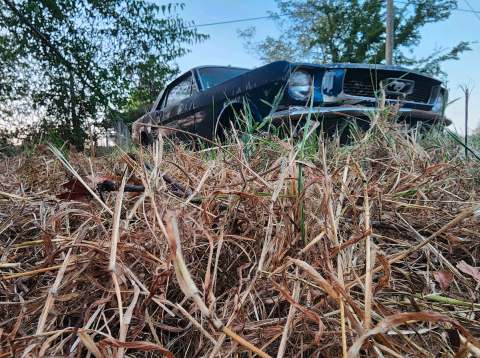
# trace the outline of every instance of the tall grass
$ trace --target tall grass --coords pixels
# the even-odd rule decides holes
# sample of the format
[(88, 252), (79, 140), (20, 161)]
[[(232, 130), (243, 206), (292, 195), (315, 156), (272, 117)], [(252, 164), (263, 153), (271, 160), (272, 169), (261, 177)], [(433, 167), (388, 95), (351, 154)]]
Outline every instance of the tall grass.
[[(316, 117), (311, 101), (306, 109), (305, 136), (294, 139), (289, 126), (268, 129), (252, 120), (248, 106), (237, 112), (239, 126), (228, 131), (224, 142), (199, 140), (193, 143), (178, 143), (162, 136), (153, 147), (138, 148), (138, 162), (121, 151), (93, 159), (70, 150), (67, 157), (56, 149), (37, 143), (33, 157), (29, 151), (0, 163), (0, 243), (2, 250), (0, 269), (2, 328), (9, 334), (0, 336), (1, 357), (14, 349), (17, 355), (144, 356), (146, 351), (170, 357), (298, 357), (411, 356), (427, 357), (477, 354), (479, 348), (477, 279), (480, 199), (480, 163), (475, 156), (465, 157), (463, 147), (447, 132), (417, 128), (402, 133), (396, 106), (372, 114), (370, 129), (361, 130), (354, 120), (350, 122), (351, 141), (342, 145), (338, 137), (326, 138), (320, 126), (309, 134), (308, 129)], [(118, 181), (118, 193), (103, 192), (101, 198), (94, 183), (108, 178)], [(143, 193), (129, 193), (129, 186), (143, 186)], [(61, 191), (69, 193), (71, 200), (54, 198)], [(476, 153), (475, 139), (468, 146)], [(167, 182), (164, 174), (174, 179)]]

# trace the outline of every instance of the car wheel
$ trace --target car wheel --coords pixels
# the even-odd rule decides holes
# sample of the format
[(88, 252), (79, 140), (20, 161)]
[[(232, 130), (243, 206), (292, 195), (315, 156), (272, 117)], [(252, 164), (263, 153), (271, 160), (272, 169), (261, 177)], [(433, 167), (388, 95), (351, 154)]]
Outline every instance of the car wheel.
[(149, 136), (145, 131), (141, 131), (141, 142), (142, 146), (147, 146), (152, 144), (153, 142), (153, 141), (150, 134)]
[(241, 113), (241, 108), (238, 106), (232, 108), (230, 107), (225, 109), (218, 121), (216, 126), (215, 135), (216, 139), (218, 139), (220, 143), (224, 143), (227, 139), (233, 135), (233, 133), (237, 133), (237, 135), (242, 132), (240, 124), (237, 117), (236, 118), (235, 112), (239, 114)]

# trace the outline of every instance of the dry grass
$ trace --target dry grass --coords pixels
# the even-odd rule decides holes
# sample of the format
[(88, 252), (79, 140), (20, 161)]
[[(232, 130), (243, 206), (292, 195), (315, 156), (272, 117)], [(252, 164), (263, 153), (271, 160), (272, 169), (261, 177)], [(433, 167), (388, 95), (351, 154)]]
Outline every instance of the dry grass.
[[(466, 357), (480, 352), (478, 270), (480, 234), (479, 163), (462, 157), (463, 152), (443, 136), (433, 135), (418, 145), (416, 138), (401, 136), (396, 125), (380, 122), (349, 147), (339, 147), (335, 140), (322, 144), (307, 140), (299, 163), (299, 145), (272, 137), (265, 139), (253, 137), (247, 147), (235, 141), (221, 149), (211, 148), (195, 152), (178, 145), (168, 144), (168, 151), (157, 146), (142, 153), (152, 167), (118, 154), (95, 159), (94, 165), (81, 153), (68, 153), (68, 161), (84, 181), (94, 187), (86, 176), (116, 175), (123, 182), (116, 193), (102, 193), (106, 204), (86, 191), (72, 200), (58, 200), (59, 184), (73, 178), (72, 172), (44, 146), (37, 146), (34, 154), (5, 158), (0, 165), (0, 356), (85, 356), (246, 357), (339, 357), (343, 355), (371, 357)], [(148, 190), (138, 196), (123, 190), (133, 177)], [(165, 173), (190, 190), (183, 199), (178, 197), (178, 188), (162, 179)], [(302, 244), (302, 227), (307, 247)]]

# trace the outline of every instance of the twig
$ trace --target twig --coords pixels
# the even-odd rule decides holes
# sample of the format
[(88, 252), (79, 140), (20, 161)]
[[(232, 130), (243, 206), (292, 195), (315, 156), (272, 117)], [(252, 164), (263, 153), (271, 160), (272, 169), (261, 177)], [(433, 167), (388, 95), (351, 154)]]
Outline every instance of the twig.
[(86, 303), (87, 301), (85, 300), (83, 305), (82, 308), (80, 316), (75, 326), (71, 337), (67, 348), (67, 357), (71, 352), (71, 348), (77, 336), (78, 329), (82, 326), (85, 315), (86, 307), (87, 307)]
[[(365, 239), (365, 250), (366, 254), (365, 258), (366, 266), (365, 293), (365, 309), (364, 330), (364, 334), (370, 330), (371, 320), (372, 281), (372, 274), (371, 243), (371, 236), (367, 235)], [(363, 177), (364, 206), (365, 231), (370, 230), (370, 216), (369, 199), (368, 192), (367, 179), (363, 172), (358, 167)]]
[[(64, 265), (55, 265), (57, 266), (53, 266), (45, 268), (35, 270), (26, 272), (19, 273), (12, 275), (0, 278), (0, 281), (3, 281), (31, 275), (44, 272), (56, 270), (61, 268)], [(84, 263), (89, 261), (87, 260), (81, 260), (83, 261), (73, 262), (68, 264), (67, 266), (70, 266), (75, 265), (79, 263)]]
[[(105, 180), (97, 184), (97, 190), (100, 192), (106, 191), (107, 192), (117, 191), (119, 190), (121, 186), (121, 182), (116, 181), (112, 180)], [(124, 184), (124, 192), (144, 192), (145, 190), (146, 189), (142, 186), (138, 185)]]
[(465, 140), (464, 138), (465, 146), (465, 156), (467, 160), (468, 158), (468, 116), (469, 104), (470, 90), (467, 85), (460, 85), (460, 87), (464, 93), (465, 95)]
[[(288, 316), (284, 328), (280, 344), (277, 355), (277, 358), (282, 358), (284, 355), (291, 325), (296, 311), (295, 305), (291, 304)], [(298, 279), (295, 283), (293, 293), (293, 299), (298, 302), (299, 298), (300, 290), (300, 282)], [(299, 270), (297, 266), (295, 275), (298, 276)]]

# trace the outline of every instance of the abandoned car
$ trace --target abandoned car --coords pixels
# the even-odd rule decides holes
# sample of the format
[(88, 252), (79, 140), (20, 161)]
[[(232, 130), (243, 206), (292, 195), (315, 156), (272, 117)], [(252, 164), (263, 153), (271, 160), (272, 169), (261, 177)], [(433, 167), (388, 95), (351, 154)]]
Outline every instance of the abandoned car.
[(207, 66), (197, 67), (185, 73), (169, 84), (160, 94), (151, 111), (134, 123), (134, 136), (145, 144), (150, 143), (158, 133), (157, 129), (152, 129), (149, 124), (159, 125), (164, 135), (177, 137), (184, 140), (202, 137), (210, 140), (224, 133), (223, 129), (235, 121), (234, 113), (239, 113), (248, 108), (249, 115), (257, 122), (269, 121), (267, 126), (260, 126), (264, 129), (286, 125), (295, 136), (304, 127), (310, 107), (310, 97), (313, 101), (312, 120), (320, 122), (319, 130), (330, 136), (339, 135), (344, 142), (348, 137), (348, 132), (343, 129), (354, 119), (360, 127), (368, 126), (372, 113), (378, 110), (380, 94), (384, 91), (387, 105), (399, 104), (399, 120), (407, 126), (412, 126), (420, 122), (434, 124), (442, 118), (444, 104), (446, 100), (446, 90), (440, 81), (425, 74), (398, 66), (358, 64), (331, 64), (327, 65), (301, 64), (279, 61), (252, 70), (227, 66)]

